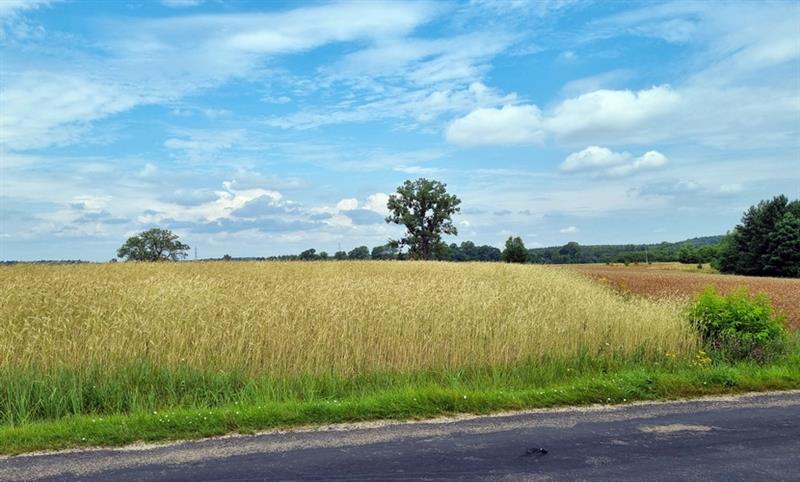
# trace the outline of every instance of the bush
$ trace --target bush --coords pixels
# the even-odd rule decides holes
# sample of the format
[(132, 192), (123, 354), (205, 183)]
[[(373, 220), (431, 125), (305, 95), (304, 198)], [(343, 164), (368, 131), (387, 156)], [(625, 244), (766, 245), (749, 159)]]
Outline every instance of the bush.
[(718, 294), (713, 287), (707, 287), (703, 293), (698, 296), (690, 314), (690, 322), (700, 333), (702, 339), (717, 358), (725, 361), (750, 360), (766, 362), (785, 352), (787, 335), (782, 316), (775, 313), (769, 301), (764, 294), (751, 295), (744, 289), (732, 292), (726, 295)]

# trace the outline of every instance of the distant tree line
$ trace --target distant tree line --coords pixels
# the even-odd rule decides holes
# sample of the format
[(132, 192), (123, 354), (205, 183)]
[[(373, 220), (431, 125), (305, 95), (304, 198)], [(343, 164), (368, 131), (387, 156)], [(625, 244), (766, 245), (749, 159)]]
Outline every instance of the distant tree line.
[[(391, 243), (374, 247), (370, 250), (367, 246), (360, 246), (348, 251), (338, 251), (331, 255), (325, 251), (318, 251), (312, 248), (295, 255), (286, 255), (254, 258), (250, 257), (244, 258), (235, 258), (228, 255), (223, 256), (221, 260), (277, 260), (300, 261), (353, 260), (402, 260), (415, 259), (411, 254), (404, 252)], [(494, 262), (501, 261), (501, 250), (493, 246), (485, 245), (477, 245), (470, 241), (464, 241), (459, 245), (455, 243), (448, 245), (444, 244), (438, 247), (431, 259), (439, 261), (452, 261), (457, 262), (480, 261)]]
[[(470, 241), (446, 244), (441, 235), (458, 235), (452, 216), (460, 211), (460, 199), (446, 191), (446, 185), (437, 181), (421, 178), (414, 181), (405, 181), (388, 200), (386, 222), (405, 226), (404, 237), (372, 248), (362, 245), (347, 251), (337, 251), (332, 254), (312, 248), (295, 255), (260, 258), (234, 258), (226, 254), (222, 260), (245, 259), (317, 261), (332, 260), (400, 260), (408, 259), (462, 262), (473, 261), (547, 264), (677, 262), (700, 265), (710, 262), (722, 272), (743, 274), (800, 277), (800, 200), (790, 201), (782, 195), (751, 207), (744, 215), (741, 223), (725, 236), (699, 237), (676, 243), (583, 246), (573, 241), (559, 247), (527, 249), (520, 237), (508, 237), (503, 250), (487, 245), (479, 246)], [(117, 257), (135, 261), (174, 261), (185, 258), (190, 247), (178, 240), (178, 236), (165, 229), (154, 228), (129, 238), (117, 253)]]
[(559, 247), (532, 248), (528, 250), (528, 261), (532, 263), (551, 264), (598, 263), (634, 263), (657, 262), (678, 262), (694, 264), (701, 263), (709, 263), (716, 257), (718, 248), (717, 244), (722, 240), (722, 236), (711, 236), (691, 239), (675, 243), (664, 242), (655, 244), (599, 245), (581, 245), (576, 242), (571, 242)]

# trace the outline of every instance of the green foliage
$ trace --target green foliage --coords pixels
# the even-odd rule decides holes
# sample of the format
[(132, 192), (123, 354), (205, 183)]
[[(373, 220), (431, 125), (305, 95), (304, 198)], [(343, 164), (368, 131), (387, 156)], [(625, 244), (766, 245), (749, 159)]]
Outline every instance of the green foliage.
[(397, 259), (399, 254), (399, 250), (395, 247), (390, 244), (385, 245), (372, 247), (371, 255), (371, 259), (378, 260), (392, 260)]
[(698, 296), (690, 313), (690, 321), (699, 332), (702, 339), (716, 355), (723, 359), (730, 360), (750, 359), (761, 362), (770, 360), (784, 351), (787, 335), (782, 316), (775, 314), (769, 301), (764, 294), (750, 295), (744, 289), (724, 295), (718, 294), (713, 287), (709, 287)]
[(350, 251), (347, 255), (348, 259), (355, 260), (366, 260), (370, 259), (370, 252), (368, 246), (359, 246)]
[(718, 245), (693, 246), (688, 243), (684, 243), (678, 251), (678, 262), (686, 264), (696, 264), (700, 265), (714, 261), (717, 257), (719, 249)]
[(334, 258), (336, 260), (343, 260), (347, 259), (347, 253), (344, 251), (337, 251), (336, 253), (335, 251)]
[(741, 224), (737, 225), (721, 245), (720, 254), (715, 267), (723, 272), (751, 275), (795, 277), (800, 277), (800, 200), (789, 201), (786, 196), (780, 195), (770, 200), (762, 201), (757, 205), (750, 207), (743, 215)]
[(501, 260), (501, 250), (493, 246), (485, 245), (477, 246), (473, 241), (464, 241), (459, 245), (452, 243), (449, 247), (449, 260), (457, 262), (470, 261), (492, 261), (496, 262)]
[(621, 263), (674, 262), (679, 260), (679, 252), (685, 246), (691, 250), (691, 256), (697, 260), (693, 263), (701, 262), (705, 263), (713, 261), (716, 255), (716, 244), (722, 239), (721, 235), (689, 239), (683, 242), (634, 245), (583, 245), (573, 242), (560, 247), (533, 248), (528, 250), (530, 261), (535, 263), (554, 264), (583, 263)]
[(528, 253), (522, 240), (520, 237), (509, 237), (505, 244), (505, 248), (502, 253), (502, 261), (509, 263), (523, 263), (527, 262)]
[(318, 259), (318, 258), (316, 254), (316, 250), (312, 248), (313, 249), (308, 249), (300, 253), (298, 257), (300, 260), (309, 261)]
[(189, 245), (183, 243), (178, 240), (178, 236), (165, 229), (154, 228), (131, 237), (117, 250), (117, 256), (125, 259), (129, 261), (176, 261), (187, 256), (187, 252), (190, 248)]
[(454, 195), (447, 194), (446, 185), (438, 181), (421, 178), (414, 181), (407, 180), (403, 185), (398, 187), (396, 194), (391, 195), (387, 204), (390, 214), (385, 220), (389, 223), (399, 224), (406, 227), (406, 236), (401, 239), (390, 243), (395, 247), (408, 246), (411, 258), (429, 260), (441, 254), (441, 234), (457, 235), (457, 229), (452, 221), (451, 216), (459, 212), (461, 200)]

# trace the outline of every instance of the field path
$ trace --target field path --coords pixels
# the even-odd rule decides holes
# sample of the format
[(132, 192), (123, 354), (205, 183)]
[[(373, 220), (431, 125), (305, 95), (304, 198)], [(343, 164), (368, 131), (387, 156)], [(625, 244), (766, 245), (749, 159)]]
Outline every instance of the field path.
[(687, 401), (531, 411), (485, 417), (461, 417), (410, 423), (381, 423), (353, 424), (281, 433), (229, 437), (166, 445), (78, 451), (0, 458), (0, 480), (162, 481), (351, 480), (734, 480), (794, 480), (800, 472), (800, 391), (709, 398)]

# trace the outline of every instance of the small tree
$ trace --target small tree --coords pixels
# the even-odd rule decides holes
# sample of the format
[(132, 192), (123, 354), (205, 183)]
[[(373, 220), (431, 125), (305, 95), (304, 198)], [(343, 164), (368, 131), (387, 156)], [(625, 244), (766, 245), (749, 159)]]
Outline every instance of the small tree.
[(528, 253), (521, 238), (519, 237), (509, 237), (505, 244), (505, 248), (502, 253), (502, 261), (509, 263), (526, 263)]
[(390, 214), (386, 219), (387, 223), (392, 223), (406, 226), (406, 236), (399, 240), (391, 242), (392, 246), (397, 247), (407, 246), (412, 258), (428, 260), (443, 252), (441, 234), (457, 235), (457, 229), (452, 221), (451, 216), (459, 212), (460, 198), (447, 193), (445, 184), (437, 181), (421, 178), (414, 181), (407, 180), (403, 185), (398, 187), (396, 193), (390, 196), (387, 204)]
[(347, 253), (344, 251), (339, 250), (341, 251), (335, 251), (334, 258), (336, 260), (343, 260), (347, 259)]
[(128, 261), (175, 261), (186, 257), (190, 246), (179, 241), (178, 236), (174, 234), (169, 230), (157, 228), (153, 228), (131, 237), (117, 250), (117, 257), (126, 259)]

